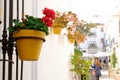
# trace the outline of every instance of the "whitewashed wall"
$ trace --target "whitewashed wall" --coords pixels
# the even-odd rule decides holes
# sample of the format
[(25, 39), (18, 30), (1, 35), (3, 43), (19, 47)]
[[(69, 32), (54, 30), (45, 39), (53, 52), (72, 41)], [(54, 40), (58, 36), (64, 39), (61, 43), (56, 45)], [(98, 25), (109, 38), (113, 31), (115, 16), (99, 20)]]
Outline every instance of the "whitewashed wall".
[[(31, 76), (32, 74), (32, 80), (72, 80), (72, 72), (70, 70), (71, 66), (69, 62), (70, 56), (73, 52), (74, 48), (74, 45), (69, 43), (67, 40), (67, 39), (66, 35), (61, 34), (63, 35), (59, 36), (61, 35), (54, 35), (51, 31), (50, 29), (50, 35), (48, 36), (46, 36), (46, 41), (43, 45), (41, 52), (39, 61), (33, 62), (32, 63), (31, 67), (32, 71)], [(58, 10), (63, 12), (64, 11), (70, 11), (71, 9), (70, 0), (62, 1), (64, 0), (60, 1), (52, 0), (51, 1), (45, 0), (35, 0), (37, 1), (32, 1), (32, 15), (41, 17), (42, 15), (41, 9), (42, 10), (46, 7), (53, 9), (56, 11)], [(66, 4), (67, 2), (67, 6)], [(64, 6), (66, 7), (63, 7)]]
[[(57, 80), (55, 79), (60, 80), (71, 80), (70, 77), (70, 70), (69, 72), (70, 68), (69, 70), (70, 65), (69, 63), (70, 53), (71, 55), (69, 48), (71, 48), (69, 47), (74, 45), (70, 45), (68, 47), (68, 44), (63, 42), (59, 42), (60, 39), (58, 35), (54, 35), (54, 34), (51, 36), (46, 37), (46, 41), (43, 46), (42, 49), (42, 50), (39, 61), (38, 62), (38, 80)], [(67, 37), (63, 35), (63, 38), (61, 39), (65, 39)]]
[[(69, 62), (70, 56), (72, 53), (74, 48), (73, 44), (69, 44), (67, 41), (67, 39), (66, 35), (62, 35), (61, 37), (57, 35), (55, 35), (52, 33), (50, 33), (50, 35), (46, 37), (46, 41), (43, 45), (39, 61), (35, 64), (33, 65), (37, 65), (37, 70), (35, 69), (37, 72), (38, 74), (33, 76), (37, 79), (35, 80), (71, 80), (72, 78), (72, 74), (70, 70), (71, 65), (70, 64)], [(43, 10), (45, 6), (46, 7), (56, 10), (54, 11), (58, 10), (63, 12), (64, 11), (70, 11), (71, 9), (70, 0), (59, 0), (61, 1), (53, 0), (50, 1), (46, 0), (38, 0), (37, 5), (38, 5), (37, 14), (39, 16), (41, 16), (41, 10)], [(33, 67), (35, 68), (35, 66)]]

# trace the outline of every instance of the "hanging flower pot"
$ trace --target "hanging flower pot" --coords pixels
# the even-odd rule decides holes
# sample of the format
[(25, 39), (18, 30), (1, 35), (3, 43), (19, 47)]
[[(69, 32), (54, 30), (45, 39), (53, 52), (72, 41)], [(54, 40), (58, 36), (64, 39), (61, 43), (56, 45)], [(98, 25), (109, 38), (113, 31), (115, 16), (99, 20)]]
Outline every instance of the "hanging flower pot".
[(53, 33), (59, 35), (61, 33), (62, 29), (61, 27), (57, 27), (55, 28), (54, 26), (53, 31)]
[(69, 31), (67, 37), (68, 37), (68, 41), (71, 43), (74, 43), (75, 42), (75, 38), (73, 33), (72, 35)]
[(18, 51), (19, 58), (22, 60), (38, 60), (41, 50), (43, 42), (45, 41), (45, 36), (46, 36), (44, 32), (35, 30), (21, 30), (14, 32), (14, 37), (16, 42), (16, 46)]
[(75, 41), (75, 39), (73, 38), (68, 38), (68, 40), (70, 43), (74, 43)]
[(84, 42), (85, 38), (85, 35), (77, 31), (75, 31), (75, 35), (74, 33), (75, 37), (75, 39), (78, 44), (81, 44), (79, 43)]
[(64, 12), (62, 13), (58, 11), (56, 11), (56, 16), (53, 23), (52, 28), (53, 26), (53, 33), (59, 35), (61, 33), (62, 29), (67, 27), (68, 21), (68, 17), (66, 16), (70, 13), (66, 13)]
[(30, 60), (30, 61), (34, 60), (38, 60), (40, 51), (41, 51), (42, 45), (45, 40), (45, 36), (48, 35), (49, 35), (49, 28), (47, 27), (51, 27), (54, 19), (55, 19), (55, 11), (51, 9), (45, 8), (44, 7), (43, 14), (44, 16), (40, 18), (32, 16), (26, 15), (25, 14), (25, 18), (20, 19), (22, 20), (14, 19), (13, 20), (14, 25), (9, 27), (8, 28), (9, 32), (14, 34), (13, 35), (13, 36), (16, 42), (17, 52), (18, 50), (18, 55), (21, 60)]

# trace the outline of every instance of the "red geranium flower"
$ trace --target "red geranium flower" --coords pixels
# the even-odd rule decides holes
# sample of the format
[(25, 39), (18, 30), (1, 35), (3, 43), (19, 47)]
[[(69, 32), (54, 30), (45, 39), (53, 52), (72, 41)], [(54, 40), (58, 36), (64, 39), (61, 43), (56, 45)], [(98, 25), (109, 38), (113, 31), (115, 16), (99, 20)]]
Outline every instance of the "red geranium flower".
[(45, 16), (41, 18), (44, 23), (49, 27), (51, 27), (53, 23), (53, 21), (55, 18), (55, 11), (51, 9), (45, 8), (44, 7), (43, 13)]
[(44, 7), (43, 13), (46, 17), (54, 19), (55, 17), (55, 11), (51, 9), (45, 8)]
[(44, 23), (49, 27), (51, 27), (53, 22), (52, 19), (45, 16), (46, 17), (41, 18)]

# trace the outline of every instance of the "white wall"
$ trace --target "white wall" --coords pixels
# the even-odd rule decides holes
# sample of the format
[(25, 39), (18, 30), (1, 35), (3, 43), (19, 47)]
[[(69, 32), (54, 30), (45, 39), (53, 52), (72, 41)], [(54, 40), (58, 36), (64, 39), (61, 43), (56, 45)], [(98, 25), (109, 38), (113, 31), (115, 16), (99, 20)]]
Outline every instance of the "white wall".
[[(71, 80), (69, 74), (70, 74), (69, 63), (70, 54), (69, 51), (71, 51), (67, 48), (69, 48), (68, 44), (67, 46), (66, 43), (62, 45), (62, 44), (59, 43), (59, 39), (58, 37), (60, 36), (56, 35), (53, 34), (52, 36), (48, 36), (46, 37), (46, 41), (43, 46), (42, 49), (39, 61), (38, 62), (38, 80)], [(66, 37), (65, 35), (63, 39)]]
[[(50, 35), (46, 37), (46, 41), (43, 45), (42, 50), (41, 52), (39, 61), (37, 63), (37, 70), (38, 68), (37, 73), (38, 73), (37, 75), (37, 79), (40, 80), (71, 80), (72, 78), (72, 74), (70, 70), (70, 68), (71, 66), (69, 62), (70, 56), (73, 52), (74, 48), (74, 45), (73, 44), (69, 44), (67, 41), (67, 37), (64, 35), (61, 36), (55, 35), (52, 33), (50, 33)], [(42, 15), (41, 10), (43, 10), (45, 6), (46, 7), (56, 10), (55, 11), (59, 10), (60, 11), (70, 11), (71, 7), (69, 6), (72, 6), (68, 4), (70, 4), (70, 0), (59, 0), (61, 1), (53, 0), (50, 1), (46, 0), (38, 0), (37, 15), (40, 16)]]

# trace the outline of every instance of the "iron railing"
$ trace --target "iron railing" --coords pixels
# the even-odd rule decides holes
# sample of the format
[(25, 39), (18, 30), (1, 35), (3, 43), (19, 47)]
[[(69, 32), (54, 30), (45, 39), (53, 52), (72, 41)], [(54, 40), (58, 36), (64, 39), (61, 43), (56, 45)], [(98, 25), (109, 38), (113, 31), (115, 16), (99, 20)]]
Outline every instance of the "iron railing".
[[(2, 34), (2, 39), (0, 41), (2, 44), (2, 53), (1, 52), (0, 54), (2, 54), (2, 58), (1, 57), (0, 61), (2, 65), (2, 71), (0, 71), (0, 72), (2, 76), (2, 78), (0, 78), (0, 80), (12, 80), (16, 79), (14, 80), (23, 80), (23, 61), (20, 61), (18, 57), (16, 48), (15, 47), (15, 43), (13, 37), (13, 33), (8, 32), (7, 30), (8, 26), (12, 26), (13, 24), (12, 25), (13, 14), (16, 14), (16, 18), (19, 19), (19, 14), (22, 14), (22, 18), (24, 14), (24, 0), (2, 0), (4, 4), (3, 5), (3, 12), (4, 10), (3, 15), (4, 15), (2, 21), (1, 20), (0, 23), (2, 22), (3, 30), (1, 34)], [(15, 9), (17, 9), (15, 13), (13, 13), (14, 8)], [(17, 59), (13, 59), (13, 55), (17, 56), (15, 58)], [(15, 71), (13, 71), (13, 66), (14, 65), (15, 65), (15, 69), (14, 69)], [(14, 74), (17, 76), (14, 76), (15, 78), (13, 79), (13, 73), (14, 72)], [(16, 5), (12, 4), (16, 2)], [(21, 7), (23, 8), (20, 8)]]

